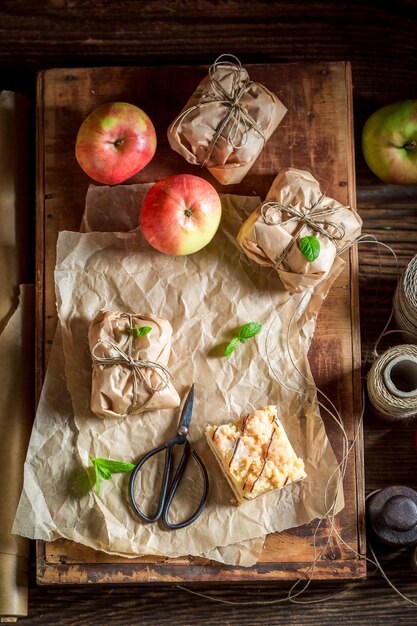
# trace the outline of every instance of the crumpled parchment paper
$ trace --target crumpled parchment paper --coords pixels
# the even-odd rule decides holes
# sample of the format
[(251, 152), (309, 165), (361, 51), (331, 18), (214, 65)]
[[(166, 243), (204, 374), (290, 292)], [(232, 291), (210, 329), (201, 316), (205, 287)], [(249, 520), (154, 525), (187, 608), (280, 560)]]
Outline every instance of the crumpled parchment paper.
[(266, 142), (280, 123), (287, 110), (278, 97), (264, 86), (250, 79), (246, 70), (237, 63), (230, 63), (226, 55), (210, 68), (209, 73), (200, 83), (180, 113), (168, 129), (168, 139), (172, 148), (192, 164), (206, 165), (211, 174), (223, 185), (239, 183), (252, 167)]
[[(362, 220), (353, 208), (343, 206), (336, 200), (323, 195), (318, 182), (310, 172), (290, 168), (281, 170), (273, 182), (266, 199), (243, 224), (237, 236), (238, 241), (247, 256), (262, 266), (274, 267), (284, 285), (289, 292), (303, 292), (325, 280), (339, 252), (346, 246), (353, 242), (361, 233)], [(302, 229), (302, 237), (313, 235), (319, 240), (320, 252), (318, 258), (313, 261), (307, 260), (300, 250), (299, 237), (293, 239), (302, 226), (301, 222), (292, 215), (267, 204), (272, 201), (280, 203), (284, 207), (291, 206), (305, 214), (318, 203), (320, 207), (334, 209), (334, 213), (318, 218), (320, 226), (334, 236), (344, 235), (334, 242), (324, 234), (307, 225)], [(283, 260), (278, 262), (283, 254)]]
[[(234, 238), (241, 224), (260, 202), (257, 198), (224, 196), (222, 226), (213, 241), (199, 253), (186, 257), (167, 257), (150, 248), (139, 232), (60, 233), (56, 273), (56, 287), (66, 361), (66, 377), (59, 332), (51, 356), (25, 469), (25, 483), (14, 530), (27, 536), (50, 539), (61, 536), (107, 552), (130, 556), (145, 554), (176, 556), (187, 554), (211, 556), (231, 564), (250, 565), (258, 559), (265, 534), (304, 524), (324, 514), (336, 491), (337, 464), (318, 411), (315, 388), (306, 357), (318, 308), (343, 264), (341, 260), (327, 281), (306, 295), (289, 295), (276, 278), (274, 271), (260, 268), (243, 256)], [(138, 310), (145, 308), (171, 321), (173, 332), (172, 356), (169, 366), (181, 398), (195, 381), (195, 403), (190, 438), (207, 466), (210, 478), (210, 498), (202, 516), (190, 527), (174, 532), (164, 530), (159, 524), (144, 525), (135, 517), (127, 498), (128, 476), (115, 474), (111, 482), (103, 483), (100, 496), (87, 488), (82, 496), (76, 482), (80, 465), (89, 466), (89, 455), (136, 462), (143, 454), (174, 435), (178, 421), (179, 410), (156, 411), (119, 420), (93, 418), (88, 409), (91, 380), (91, 363), (87, 339), (88, 325), (101, 308)], [(305, 462), (308, 479), (239, 507), (230, 504), (230, 489), (201, 437), (207, 423), (218, 424), (267, 403), (276, 403), (292, 445)], [(173, 520), (189, 514), (200, 498), (198, 471), (192, 468), (172, 508)], [(250, 320), (260, 320), (264, 326), (262, 333), (227, 359), (219, 355), (237, 327)], [(153, 498), (154, 468), (143, 470), (137, 493), (144, 505)], [(88, 408), (74, 415), (68, 394), (63, 393), (66, 378), (74, 405)], [(287, 335), (292, 354), (301, 374), (297, 373), (287, 357)], [(117, 192), (112, 190), (113, 201), (117, 203)], [(109, 213), (116, 206), (108, 204), (106, 208)], [(101, 188), (101, 208), (105, 195)], [(344, 505), (340, 497), (337, 510)], [(84, 224), (93, 218), (87, 215)]]

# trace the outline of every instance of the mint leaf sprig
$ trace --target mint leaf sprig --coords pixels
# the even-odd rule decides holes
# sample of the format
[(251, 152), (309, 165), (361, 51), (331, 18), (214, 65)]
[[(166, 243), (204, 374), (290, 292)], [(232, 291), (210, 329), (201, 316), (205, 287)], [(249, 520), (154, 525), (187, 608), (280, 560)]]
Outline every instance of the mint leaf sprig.
[(93, 465), (95, 473), (95, 482), (97, 494), (100, 495), (101, 479), (110, 480), (113, 473), (123, 473), (132, 471), (135, 467), (135, 464), (118, 461), (108, 459), (89, 457)]
[(140, 326), (136, 323), (135, 323), (133, 328), (127, 328), (126, 333), (127, 331), (127, 334), (137, 338), (148, 335), (152, 330), (152, 327), (148, 326), (138, 327)]
[(224, 352), (224, 356), (228, 356), (238, 347), (239, 343), (244, 344), (246, 340), (255, 336), (260, 332), (262, 328), (262, 324), (259, 322), (249, 322), (241, 327), (237, 336), (233, 338), (227, 346)]
[(320, 243), (318, 239), (315, 235), (311, 235), (300, 238), (300, 248), (301, 252), (306, 259), (311, 262), (315, 261), (318, 257), (320, 253)]

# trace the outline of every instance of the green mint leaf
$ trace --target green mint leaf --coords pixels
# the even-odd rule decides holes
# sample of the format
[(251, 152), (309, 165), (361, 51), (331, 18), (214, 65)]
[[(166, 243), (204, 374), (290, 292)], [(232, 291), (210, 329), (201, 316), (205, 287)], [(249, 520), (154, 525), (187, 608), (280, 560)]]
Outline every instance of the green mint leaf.
[(135, 464), (118, 461), (107, 459), (97, 458), (95, 461), (100, 469), (107, 471), (110, 473), (115, 473), (130, 472), (135, 468)]
[(102, 475), (98, 466), (95, 459), (91, 457), (89, 458), (92, 462), (95, 474), (95, 482), (97, 494), (100, 495), (101, 479)]
[(224, 356), (228, 356), (238, 347), (239, 343), (244, 344), (246, 340), (256, 335), (260, 332), (262, 328), (262, 324), (259, 322), (249, 322), (241, 327), (237, 336), (233, 338), (227, 346), (224, 352)]
[(306, 236), (301, 238), (300, 243), (300, 249), (303, 255), (308, 261), (312, 262), (317, 259), (320, 253), (320, 243), (316, 236), (312, 235)]
[(101, 479), (108, 480), (112, 479), (112, 473), (130, 472), (135, 468), (135, 464), (107, 459), (90, 457), (90, 459), (93, 465), (95, 473), (95, 483), (98, 496), (100, 493)]
[(224, 352), (224, 356), (229, 356), (237, 347), (239, 342), (239, 338), (235, 336), (227, 346)]
[[(136, 336), (138, 337), (147, 335), (148, 334), (152, 331), (152, 327), (146, 326), (142, 326), (144, 327), (140, 327)], [(136, 325), (137, 327), (137, 324)]]
[(127, 328), (126, 331), (128, 335), (133, 336), (137, 338), (148, 334), (152, 331), (152, 327), (148, 326), (138, 327), (140, 326), (136, 323), (135, 323), (133, 328)]
[(239, 331), (239, 340), (244, 344), (244, 340), (253, 337), (259, 333), (262, 328), (262, 324), (259, 322), (249, 322), (241, 327)]
[(96, 469), (100, 475), (100, 477), (104, 479), (105, 480), (110, 480), (112, 477), (112, 473), (108, 469), (104, 468), (99, 465), (96, 465)]
[(100, 495), (100, 487), (101, 483), (100, 478), (100, 473), (93, 459), (90, 457), (92, 461), (95, 473), (95, 482), (97, 494)]
[(374, 227), (376, 228), (374, 229), (383, 230), (391, 230), (392, 228), (392, 226), (388, 225), (379, 225)]

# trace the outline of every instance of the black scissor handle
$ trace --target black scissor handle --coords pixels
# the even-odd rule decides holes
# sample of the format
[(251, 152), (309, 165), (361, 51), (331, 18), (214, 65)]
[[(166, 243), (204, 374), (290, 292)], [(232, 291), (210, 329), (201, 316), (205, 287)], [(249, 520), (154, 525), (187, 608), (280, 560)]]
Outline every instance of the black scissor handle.
[[(158, 521), (162, 515), (167, 495), (169, 478), (172, 460), (172, 445), (166, 444), (152, 450), (141, 459), (132, 472), (129, 485), (129, 495), (131, 504), (137, 516), (144, 522), (151, 523)], [(139, 507), (134, 494), (136, 478), (139, 472), (146, 462), (164, 449), (166, 449), (165, 460), (160, 496), (155, 514), (151, 516), (146, 515)]]
[[(196, 452), (191, 447), (187, 440), (184, 447), (184, 452), (176, 471), (173, 481), (169, 489), (163, 509), (162, 521), (163, 521), (165, 527), (170, 530), (175, 530), (183, 528), (194, 522), (201, 514), (206, 502), (209, 488), (209, 480), (207, 471), (204, 464)], [(197, 464), (202, 475), (204, 487), (203, 494), (199, 504), (195, 512), (186, 520), (177, 524), (171, 524), (168, 519), (169, 510), (190, 456), (191, 455), (193, 457)]]
[[(168, 490), (168, 485), (172, 466), (173, 450), (175, 443), (171, 442), (152, 450), (144, 456), (134, 469), (131, 475), (129, 486), (129, 495), (131, 504), (137, 516), (143, 521), (147, 523), (152, 523), (157, 521), (162, 517), (163, 523), (167, 529), (173, 530), (183, 528), (194, 522), (200, 515), (205, 505), (207, 498), (209, 486), (209, 481), (207, 471), (202, 461), (196, 452), (192, 449), (187, 439), (184, 444), (184, 450), (176, 470), (172, 483)], [(190, 457), (191, 455), (196, 462), (203, 477), (204, 488), (201, 500), (195, 512), (186, 521), (176, 524), (171, 524), (168, 519), (169, 510)], [(148, 516), (140, 509), (134, 494), (135, 484), (138, 473), (145, 463), (152, 457), (160, 452), (166, 448), (165, 461), (160, 495), (156, 512), (153, 516)]]

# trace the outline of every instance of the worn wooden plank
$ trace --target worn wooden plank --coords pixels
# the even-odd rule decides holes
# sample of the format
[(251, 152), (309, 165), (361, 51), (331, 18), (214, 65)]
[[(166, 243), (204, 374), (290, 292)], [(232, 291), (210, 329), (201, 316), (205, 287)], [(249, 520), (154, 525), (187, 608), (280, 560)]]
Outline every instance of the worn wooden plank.
[(361, 115), (367, 115), (375, 104), (384, 102), (384, 98), (399, 99), (411, 97), (417, 80), (417, 41), (412, 35), (417, 29), (414, 0), (401, 0), (390, 3), (376, 3), (371, 0), (353, 3), (325, 0), (302, 6), (297, 2), (258, 0), (243, 3), (238, 0), (224, 0), (218, 3), (207, 0), (146, 0), (139, 3), (135, 0), (112, 0), (104, 3), (100, 0), (46, 0), (40, 3), (33, 0), (3, 0), (0, 27), (0, 49), (3, 75), (11, 85), (22, 82), (27, 89), (30, 81), (20, 81), (19, 73), (26, 78), (39, 68), (123, 64), (162, 64), (169, 58), (171, 64), (187, 63), (191, 64), (211, 62), (220, 52), (230, 52), (242, 57), (244, 62), (286, 62), (290, 61), (350, 59), (354, 69), (355, 86), (360, 85)]
[[(198, 67), (156, 68), (135, 68), (58, 69), (41, 73), (38, 80), (39, 114), (38, 217), (42, 245), (37, 248), (38, 273), (44, 280), (38, 284), (39, 312), (43, 316), (36, 335), (46, 363), (56, 324), (55, 297), (52, 278), (55, 259), (55, 245), (58, 232), (63, 229), (78, 229), (83, 209), (85, 192), (90, 181), (79, 168), (74, 157), (74, 142), (79, 125), (89, 111), (102, 102), (118, 98), (136, 103), (149, 113), (155, 124), (158, 137), (158, 150), (155, 158), (145, 170), (133, 178), (131, 182), (143, 182), (181, 171), (195, 174), (196, 170), (170, 149), (166, 139), (166, 128), (206, 70)], [(354, 206), (355, 190), (350, 65), (345, 63), (319, 64), (254, 65), (249, 68), (251, 77), (264, 83), (292, 107), (278, 130), (268, 143), (256, 165), (240, 185), (226, 188), (232, 193), (265, 195), (275, 175), (281, 167), (289, 165), (312, 170), (328, 194)], [(322, 309), (310, 354), (310, 360), (317, 384), (341, 407), (349, 439), (358, 435), (354, 454), (350, 459), (344, 485), (346, 506), (337, 519), (336, 526), (347, 545), (333, 540), (315, 572), (317, 578), (358, 578), (365, 574), (365, 564), (348, 547), (360, 553), (364, 552), (362, 435), (358, 420), (361, 399), (359, 385), (360, 353), (357, 254), (351, 251), (344, 271), (335, 284)], [(312, 539), (314, 524), (307, 527), (269, 536), (259, 565), (250, 569), (220, 567), (201, 559), (169, 560), (141, 559), (134, 562), (101, 555), (84, 547), (61, 541), (38, 546), (38, 578), (41, 583), (126, 582), (142, 582), (152, 578), (160, 581), (189, 580), (231, 581), (289, 579), (301, 576), (315, 556)], [(325, 417), (330, 438), (337, 454), (341, 456), (341, 437), (333, 422)], [(319, 545), (326, 542), (328, 529), (323, 527), (318, 538)], [(212, 180), (206, 171), (197, 173)], [(42, 377), (42, 365), (39, 370), (39, 384)], [(178, 88), (171, 90), (173, 79)]]

